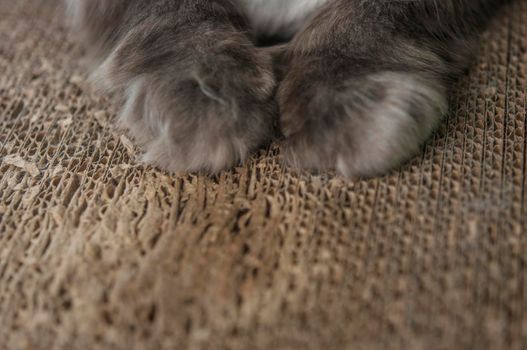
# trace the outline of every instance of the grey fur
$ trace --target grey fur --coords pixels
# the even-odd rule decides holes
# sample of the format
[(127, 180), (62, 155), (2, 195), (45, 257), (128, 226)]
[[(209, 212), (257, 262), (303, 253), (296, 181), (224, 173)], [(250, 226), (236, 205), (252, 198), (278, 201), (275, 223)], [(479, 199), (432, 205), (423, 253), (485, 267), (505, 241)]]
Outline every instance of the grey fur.
[[(268, 3), (280, 9), (278, 1), (242, 0), (67, 0), (77, 29), (95, 57), (99, 80), (122, 96), (124, 103), (121, 121), (145, 150), (145, 161), (173, 171), (180, 170), (217, 172), (237, 164), (257, 148), (273, 140), (277, 121), (284, 136), (283, 147), (286, 161), (296, 167), (317, 170), (335, 170), (345, 176), (369, 176), (381, 174), (399, 165), (418, 151), (419, 145), (427, 139), (446, 109), (446, 95), (450, 84), (467, 66), (477, 42), (477, 35), (503, 0), (320, 0), (282, 0), (294, 2), (306, 1), (305, 12), (281, 17), (280, 23), (270, 23), (266, 33), (265, 22), (258, 15)], [(276, 48), (259, 48), (262, 33), (281, 37), (290, 41)]]

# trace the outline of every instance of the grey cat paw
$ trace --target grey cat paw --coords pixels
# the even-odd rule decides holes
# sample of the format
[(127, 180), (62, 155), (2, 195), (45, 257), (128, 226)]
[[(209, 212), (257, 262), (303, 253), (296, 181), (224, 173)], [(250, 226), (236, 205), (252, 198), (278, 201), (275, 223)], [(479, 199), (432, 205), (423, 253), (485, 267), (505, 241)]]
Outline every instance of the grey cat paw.
[[(446, 112), (447, 104), (444, 89), (440, 82), (424, 74), (391, 70), (360, 69), (358, 75), (350, 74), (348, 68), (341, 70), (338, 66), (324, 65), (315, 59), (296, 63), (296, 68), (287, 74), (279, 90), (281, 118), (280, 123), (282, 131), (286, 138), (283, 145), (284, 161), (295, 168), (317, 170), (333, 170), (346, 177), (366, 177), (382, 174), (400, 165), (418, 151), (422, 143), (429, 137), (441, 116)], [(300, 72), (312, 72), (307, 75)]]
[(124, 107), (121, 114), (120, 123), (144, 150), (143, 161), (169, 171), (199, 171), (207, 173), (215, 173), (243, 162), (254, 150), (270, 141), (274, 135), (274, 128), (276, 124), (276, 109), (273, 97), (275, 85), (271, 60), (255, 50), (242, 49), (224, 46), (211, 49), (201, 57), (195, 55), (187, 59), (180, 54), (174, 57), (174, 64), (164, 63), (137, 69), (138, 75), (130, 62), (143, 60), (135, 54), (117, 49), (102, 66), (97, 76), (103, 77), (107, 84), (119, 88), (123, 93)]

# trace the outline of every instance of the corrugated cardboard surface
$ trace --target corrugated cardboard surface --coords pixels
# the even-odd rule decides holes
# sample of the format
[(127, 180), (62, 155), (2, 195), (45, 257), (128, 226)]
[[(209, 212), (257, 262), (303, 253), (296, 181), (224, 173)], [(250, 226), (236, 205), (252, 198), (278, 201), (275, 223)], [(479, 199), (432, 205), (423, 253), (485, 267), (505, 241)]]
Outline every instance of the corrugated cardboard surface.
[(279, 148), (273, 147), (236, 169), (214, 178), (192, 175), (171, 175), (136, 164), (134, 146), (112, 126), (113, 110), (107, 97), (95, 92), (86, 81), (86, 72), (79, 63), (80, 51), (68, 38), (53, 0), (0, 0), (0, 349), (480, 349), (527, 349), (527, 205), (526, 186), (527, 1), (520, 1), (498, 16), (485, 36), (476, 64), (451, 95), (451, 110), (432, 140), (410, 164), (386, 177), (362, 181), (348, 181), (329, 176), (294, 175), (280, 164)]

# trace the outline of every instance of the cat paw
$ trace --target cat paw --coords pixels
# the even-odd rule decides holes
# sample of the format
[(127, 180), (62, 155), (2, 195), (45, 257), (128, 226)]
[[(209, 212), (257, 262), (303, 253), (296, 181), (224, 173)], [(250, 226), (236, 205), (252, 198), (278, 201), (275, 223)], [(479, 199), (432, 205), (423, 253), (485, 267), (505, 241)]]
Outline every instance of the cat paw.
[(265, 56), (253, 48), (233, 46), (234, 40), (227, 39), (204, 51), (202, 55), (178, 53), (171, 56), (146, 59), (135, 52), (119, 48), (107, 59), (97, 75), (122, 91), (124, 106), (120, 118), (120, 124), (129, 131), (134, 140), (144, 149), (143, 161), (169, 171), (198, 171), (208, 173), (215, 173), (236, 165), (245, 160), (251, 152), (269, 142), (274, 136), (276, 121), (276, 106), (273, 98), (275, 86), (271, 58)]
[(439, 80), (420, 72), (402, 71), (387, 69), (366, 68), (344, 59), (340, 62), (337, 58), (329, 64), (324, 60), (306, 58), (295, 62), (279, 88), (278, 95), (281, 116), (280, 123), (282, 132), (286, 138), (283, 147), (285, 161), (294, 168), (301, 169), (334, 171), (346, 177), (365, 177), (381, 175), (400, 165), (418, 152), (421, 145), (430, 135), (447, 108), (445, 89)]

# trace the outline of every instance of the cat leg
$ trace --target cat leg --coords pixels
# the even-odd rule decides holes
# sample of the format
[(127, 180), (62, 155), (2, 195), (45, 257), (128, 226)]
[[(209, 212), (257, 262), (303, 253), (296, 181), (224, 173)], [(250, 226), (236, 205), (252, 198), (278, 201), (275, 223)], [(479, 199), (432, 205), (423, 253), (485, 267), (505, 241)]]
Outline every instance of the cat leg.
[(89, 49), (90, 58), (95, 59), (109, 52), (115, 44), (120, 35), (120, 28), (122, 28), (125, 15), (129, 6), (134, 1), (120, 0), (65, 0), (67, 7), (68, 17), (69, 23), (75, 34), (79, 35), (79, 40), (83, 42)]
[(336, 0), (326, 5), (307, 27), (295, 37), (286, 54), (288, 70), (279, 88), (278, 95), (281, 115), (280, 126), (286, 138), (284, 145), (284, 158), (292, 166), (317, 170), (334, 170), (345, 176), (372, 176), (382, 174), (401, 164), (419, 150), (420, 146), (430, 135), (447, 108), (447, 91), (452, 79), (458, 76), (467, 65), (477, 42), (477, 34), (484, 26), (489, 14), (502, 0), (440, 0), (391, 1), (379, 0)]
[(258, 147), (271, 140), (276, 122), (276, 109), (274, 101), (275, 80), (272, 69), (272, 59), (266, 51), (257, 49), (249, 39), (246, 20), (230, 0), (157, 0), (153, 1), (131, 0), (72, 0), (74, 10), (80, 11), (77, 18), (81, 31), (94, 40), (102, 59), (95, 76), (106, 85), (123, 95), (124, 105), (120, 120), (145, 151), (144, 158), (146, 162), (171, 171), (202, 171), (214, 173), (237, 164)]

